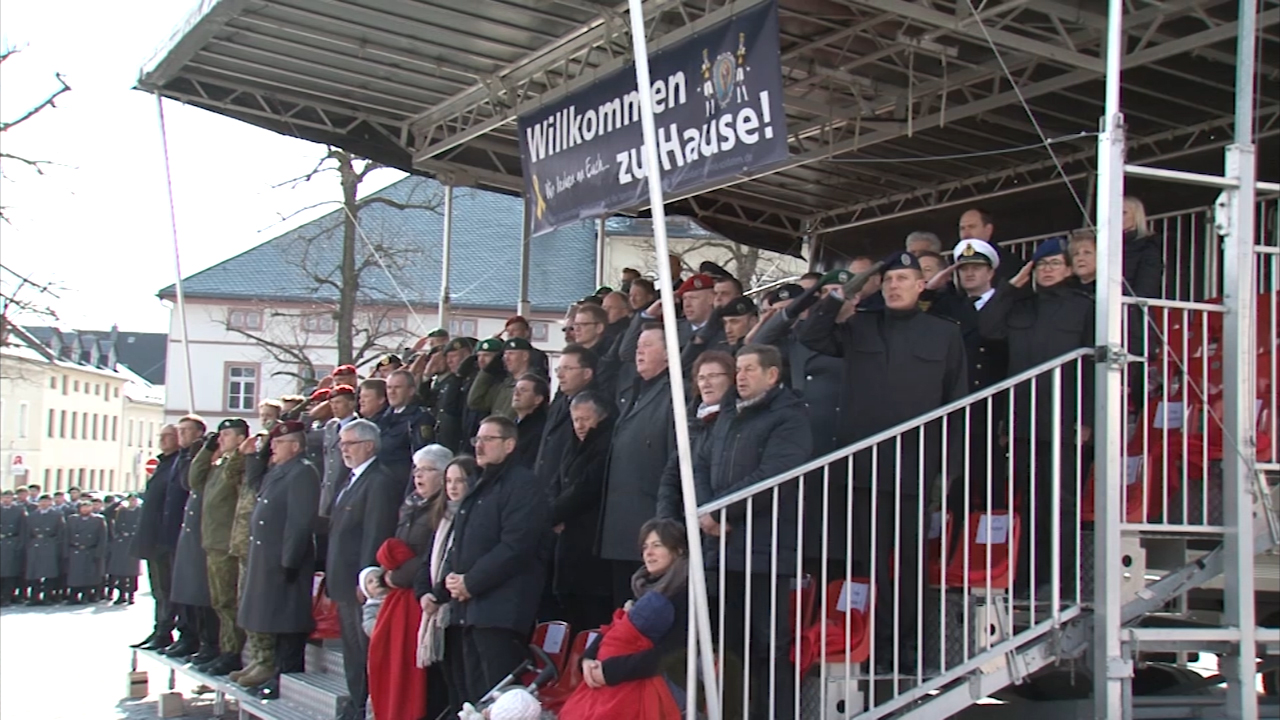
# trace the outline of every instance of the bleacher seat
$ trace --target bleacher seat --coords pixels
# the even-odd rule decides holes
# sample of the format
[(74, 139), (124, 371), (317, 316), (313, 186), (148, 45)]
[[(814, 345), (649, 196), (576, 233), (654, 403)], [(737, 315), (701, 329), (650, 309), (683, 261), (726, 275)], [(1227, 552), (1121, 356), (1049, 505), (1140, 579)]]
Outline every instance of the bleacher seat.
[(581, 665), (586, 650), (599, 634), (599, 628), (580, 632), (575, 636), (568, 652), (565, 669), (556, 680), (539, 691), (539, 698), (545, 710), (558, 711), (577, 687), (582, 682)]
[(993, 590), (1007, 590), (1012, 586), (1017, 560), (1017, 553), (1021, 530), (1019, 514), (1003, 510), (994, 510), (990, 512), (974, 512), (969, 515), (964, 528), (962, 548), (958, 548), (948, 564), (945, 575), (947, 587), (963, 589), (972, 592), (984, 592), (989, 588)]
[(572, 628), (566, 621), (551, 621), (539, 623), (532, 636), (531, 644), (541, 648), (556, 666), (558, 674), (563, 674), (568, 654)]

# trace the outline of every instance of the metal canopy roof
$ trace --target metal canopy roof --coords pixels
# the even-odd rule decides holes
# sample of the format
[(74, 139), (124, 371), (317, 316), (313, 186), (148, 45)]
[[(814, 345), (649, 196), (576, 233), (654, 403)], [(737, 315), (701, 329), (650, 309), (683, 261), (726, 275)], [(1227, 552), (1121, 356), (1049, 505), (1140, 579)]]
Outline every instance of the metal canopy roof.
[[(739, 241), (795, 252), (806, 231), (835, 242), (868, 226), (924, 210), (1040, 188), (1065, 189), (1062, 176), (1085, 178), (1095, 155), (1094, 129), (1101, 111), (1105, 3), (1101, 0), (992, 0), (971, 6), (966, 0), (779, 0), (782, 56), (791, 156), (781, 168), (674, 203), (674, 208)], [(449, 182), (520, 193), (521, 169), (514, 121), (517, 114), (628, 61), (626, 3), (573, 0), (206, 0), (142, 74), (138, 87), (280, 132), (338, 146), (405, 170), (433, 174)], [(1169, 164), (1201, 152), (1218, 167), (1232, 119), (1236, 3), (1229, 0), (1129, 0), (1124, 94), (1132, 163)], [(1280, 1), (1262, 0), (1258, 22), (1261, 31), (1257, 123), (1260, 139), (1280, 135)], [(759, 0), (661, 0), (644, 4), (657, 48)], [(1260, 155), (1262, 176), (1275, 172), (1274, 144)]]

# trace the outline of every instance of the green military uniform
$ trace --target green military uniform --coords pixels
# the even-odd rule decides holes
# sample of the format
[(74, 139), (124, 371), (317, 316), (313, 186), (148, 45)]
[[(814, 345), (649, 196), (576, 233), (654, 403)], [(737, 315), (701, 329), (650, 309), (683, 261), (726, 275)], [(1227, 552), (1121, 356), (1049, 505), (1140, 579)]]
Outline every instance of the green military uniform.
[(236, 448), (213, 460), (214, 453), (206, 446), (196, 456), (192, 463), (189, 480), (193, 490), (204, 495), (204, 505), (201, 526), (203, 547), (205, 551), (211, 603), (220, 623), (220, 649), (223, 654), (240, 654), (245, 638), (243, 630), (236, 626), (239, 569), (237, 558), (230, 554), (231, 534), (239, 499), (239, 488), (243, 484), (244, 458)]
[[(516, 383), (519, 379), (506, 371), (501, 354), (494, 356), (492, 361), (478, 373), (469, 392), (467, 401), (469, 408), (485, 415), (499, 415), (515, 421), (516, 413), (511, 403)], [(521, 338), (513, 338), (503, 345), (504, 352), (510, 350), (525, 350), (529, 352), (531, 360), (529, 372), (540, 374), (532, 360), (535, 349), (528, 341)]]
[[(241, 462), (236, 484), (237, 496), (234, 517), (230, 528), (229, 545), (230, 553), (237, 561), (237, 587), (244, 587), (249, 553), (249, 541), (251, 518), (255, 508), (259, 487), (251, 483), (244, 473), (243, 456), (240, 456)], [(250, 664), (271, 668), (275, 668), (275, 639), (272, 634), (247, 631), (246, 636)], [(236, 680), (236, 674), (232, 673), (232, 680)]]

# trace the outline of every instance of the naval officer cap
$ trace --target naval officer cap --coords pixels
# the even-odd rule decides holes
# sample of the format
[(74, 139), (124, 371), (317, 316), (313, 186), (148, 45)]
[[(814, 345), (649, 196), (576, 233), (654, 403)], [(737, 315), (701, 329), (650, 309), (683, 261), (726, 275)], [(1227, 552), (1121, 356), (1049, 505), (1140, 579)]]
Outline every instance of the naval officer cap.
[(999, 255), (996, 248), (984, 240), (970, 238), (961, 240), (954, 249), (953, 254), (954, 261), (958, 264), (987, 264), (993, 269), (999, 268)]

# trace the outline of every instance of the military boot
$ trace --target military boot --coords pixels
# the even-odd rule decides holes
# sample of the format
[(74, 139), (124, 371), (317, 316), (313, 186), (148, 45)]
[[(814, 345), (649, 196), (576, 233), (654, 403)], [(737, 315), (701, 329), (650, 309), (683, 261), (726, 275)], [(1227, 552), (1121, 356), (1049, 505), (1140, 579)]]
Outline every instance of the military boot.
[(273, 679), (276, 675), (274, 668), (266, 665), (253, 664), (246, 670), (232, 680), (243, 687), (256, 687), (264, 684)]

